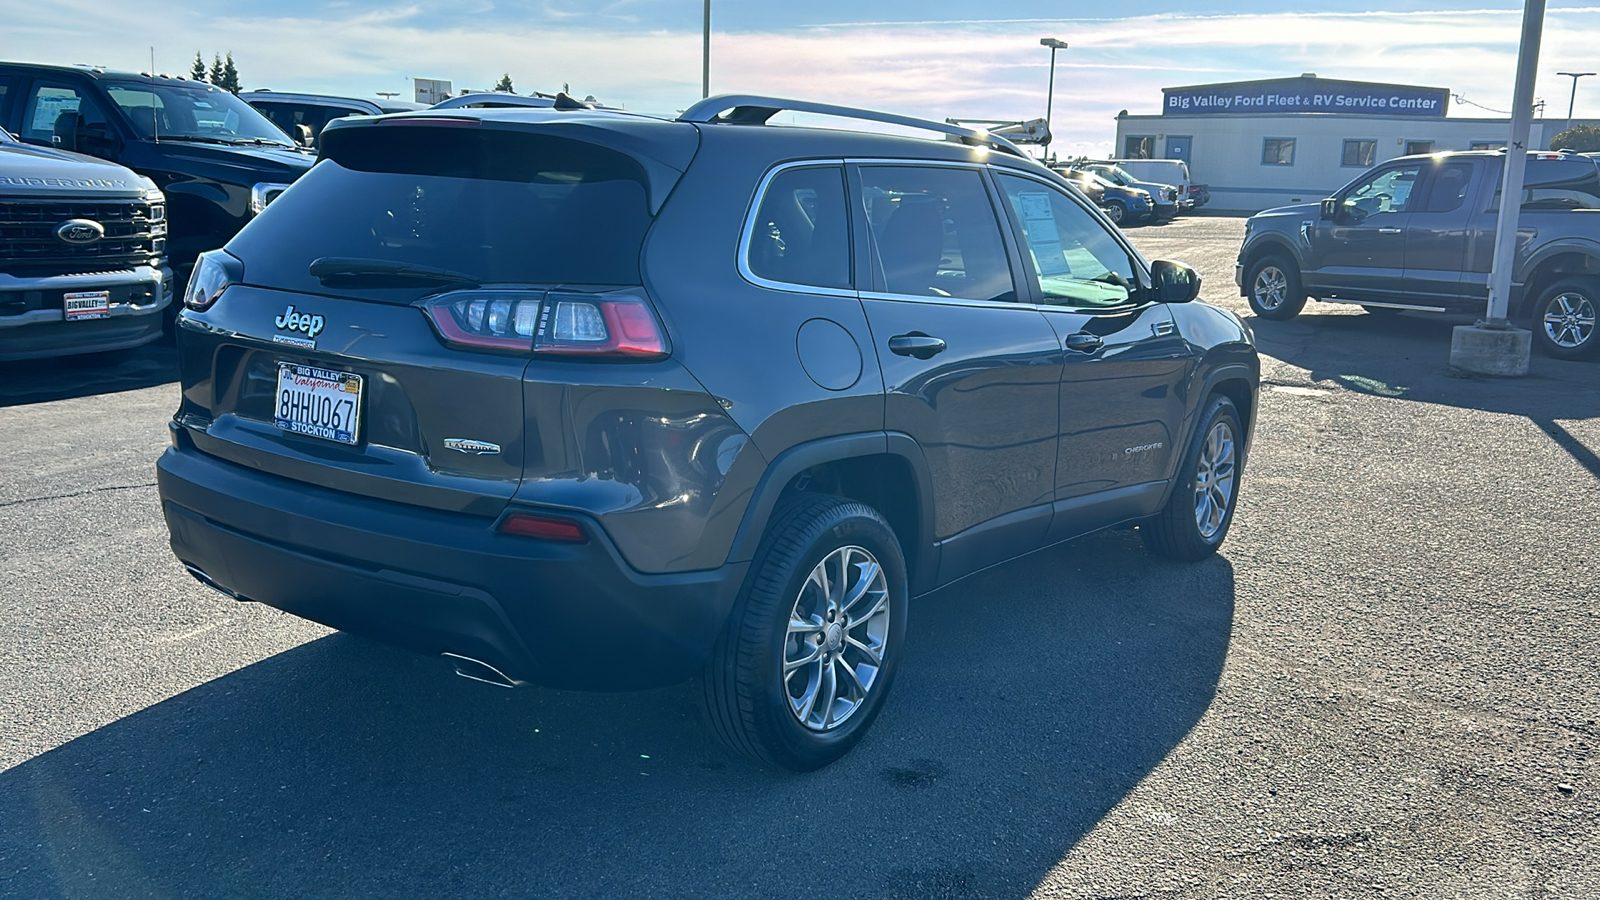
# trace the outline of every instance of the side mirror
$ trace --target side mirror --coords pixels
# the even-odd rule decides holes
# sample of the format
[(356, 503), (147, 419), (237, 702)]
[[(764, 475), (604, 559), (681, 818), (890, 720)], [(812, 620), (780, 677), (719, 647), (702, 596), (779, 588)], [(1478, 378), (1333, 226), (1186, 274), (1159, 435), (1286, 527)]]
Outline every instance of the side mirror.
[(1320, 207), (1320, 218), (1324, 220), (1335, 220), (1337, 217), (1339, 206), (1337, 198), (1331, 198), (1322, 199)]
[(305, 148), (315, 148), (315, 139), (311, 127), (305, 124), (296, 124), (294, 138), (296, 143)]
[(1157, 260), (1151, 264), (1151, 274), (1155, 287), (1156, 298), (1159, 302), (1170, 303), (1183, 303), (1192, 301), (1198, 296), (1201, 284), (1201, 277), (1193, 268), (1185, 263), (1167, 260)]

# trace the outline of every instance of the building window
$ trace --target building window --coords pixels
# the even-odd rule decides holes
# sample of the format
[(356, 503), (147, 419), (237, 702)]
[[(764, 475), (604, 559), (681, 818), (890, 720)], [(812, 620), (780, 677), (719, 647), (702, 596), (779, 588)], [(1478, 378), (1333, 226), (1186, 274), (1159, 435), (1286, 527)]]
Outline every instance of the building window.
[(1132, 159), (1147, 159), (1154, 158), (1156, 137), (1152, 135), (1130, 135), (1125, 138), (1125, 145), (1123, 158)]
[(1476, 140), (1470, 142), (1469, 149), (1474, 150), (1492, 150), (1503, 149), (1505, 146), (1505, 141), (1501, 140)]
[(1295, 139), (1289, 138), (1265, 138), (1263, 147), (1262, 164), (1267, 165), (1294, 165)]
[(1434, 145), (1434, 141), (1430, 140), (1411, 140), (1405, 142), (1405, 151), (1403, 155), (1407, 155), (1428, 154), (1433, 152)]
[(1376, 140), (1347, 139), (1343, 141), (1342, 166), (1367, 168), (1373, 166), (1376, 161)]

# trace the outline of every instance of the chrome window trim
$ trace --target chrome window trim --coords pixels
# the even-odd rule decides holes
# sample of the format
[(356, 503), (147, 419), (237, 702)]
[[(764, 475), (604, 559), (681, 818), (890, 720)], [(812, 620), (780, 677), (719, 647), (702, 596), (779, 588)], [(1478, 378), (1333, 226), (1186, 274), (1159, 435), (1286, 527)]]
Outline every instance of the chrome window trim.
[[(785, 292), (830, 296), (856, 296), (853, 247), (849, 248), (852, 257), (851, 264), (852, 287), (831, 288), (777, 281), (757, 275), (750, 269), (748, 257), (759, 210), (772, 181), (781, 174), (795, 168), (836, 168), (843, 180), (845, 160), (838, 158), (825, 158), (788, 162), (775, 166), (764, 175), (748, 208), (737, 252), (737, 268), (742, 278), (754, 286)], [(845, 191), (847, 217), (849, 213), (849, 187), (842, 181)]]

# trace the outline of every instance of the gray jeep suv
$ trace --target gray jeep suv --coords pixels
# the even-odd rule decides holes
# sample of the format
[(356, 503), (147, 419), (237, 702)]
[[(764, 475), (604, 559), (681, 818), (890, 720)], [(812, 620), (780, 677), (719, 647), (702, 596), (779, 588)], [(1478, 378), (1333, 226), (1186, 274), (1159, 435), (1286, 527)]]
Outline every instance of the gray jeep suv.
[[(463, 675), (499, 684), (623, 690), (700, 677), (709, 721), (727, 745), (775, 766), (813, 770), (849, 751), (879, 713), (904, 653), (909, 599), (1008, 559), (1106, 527), (1137, 525), (1155, 554), (1193, 560), (1212, 554), (1228, 532), (1255, 419), (1259, 364), (1250, 333), (1233, 314), (1195, 302), (1199, 278), (1181, 263), (1147, 263), (1077, 190), (1002, 139), (943, 123), (763, 97), (717, 97), (671, 120), (595, 109), (468, 109), (337, 120), (327, 125), (317, 166), (194, 273), (178, 325), (183, 394), (157, 474), (173, 550), (193, 575), (229, 595), (448, 658)], [(786, 109), (921, 127), (948, 141), (765, 124)]]

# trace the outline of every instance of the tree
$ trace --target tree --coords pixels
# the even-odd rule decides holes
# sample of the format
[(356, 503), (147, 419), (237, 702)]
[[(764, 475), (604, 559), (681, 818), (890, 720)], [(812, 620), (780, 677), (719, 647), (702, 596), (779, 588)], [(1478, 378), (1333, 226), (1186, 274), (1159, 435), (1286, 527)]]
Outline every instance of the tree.
[(1551, 150), (1569, 149), (1580, 152), (1600, 151), (1600, 127), (1588, 125), (1576, 125), (1556, 135), (1550, 142)]
[(496, 83), (492, 89), (494, 91), (499, 91), (503, 92), (514, 93), (514, 89), (512, 81), (508, 73), (502, 75), (501, 79)]
[(222, 79), (218, 86), (235, 94), (239, 93), (242, 88), (239, 78), (238, 71), (232, 58), (231, 51), (226, 56), (222, 74)]
[(207, 68), (199, 51), (197, 51), (193, 66), (190, 74), (190, 78), (195, 81), (206, 82)]
[(210, 83), (214, 85), (221, 85), (223, 78), (223, 67), (220, 55), (214, 55), (213, 63), (210, 68), (209, 79)]

